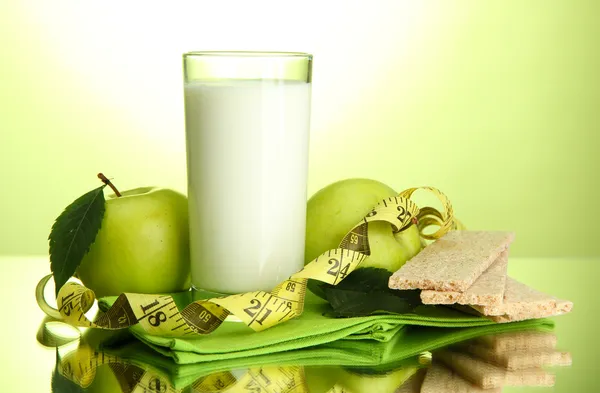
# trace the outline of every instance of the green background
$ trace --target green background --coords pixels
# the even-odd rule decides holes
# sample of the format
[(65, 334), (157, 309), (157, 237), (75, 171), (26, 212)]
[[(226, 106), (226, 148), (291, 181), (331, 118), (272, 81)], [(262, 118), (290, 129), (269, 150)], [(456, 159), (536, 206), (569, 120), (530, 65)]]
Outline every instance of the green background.
[(600, 247), (595, 235), (598, 218), (600, 122), (600, 0), (317, 1), (287, 2), (273, 1), (233, 2), (184, 1), (167, 3), (108, 1), (101, 2), (21, 0), (0, 3), (0, 255), (41, 255), (35, 258), (0, 257), (2, 299), (18, 297), (22, 302), (6, 302), (10, 315), (19, 315), (19, 325), (0, 324), (2, 347), (16, 359), (5, 370), (9, 386), (27, 381), (31, 390), (48, 391), (50, 372), (54, 363), (54, 351), (42, 351), (33, 339), (42, 317), (30, 290), (47, 271), (47, 237), (54, 218), (76, 197), (99, 185), (95, 173), (103, 171), (123, 190), (144, 185), (158, 185), (186, 191), (181, 53), (191, 50), (282, 50), (311, 52), (315, 55), (309, 181), (309, 195), (331, 182), (348, 177), (378, 178), (399, 190), (416, 185), (434, 185), (450, 196), (458, 216), (472, 229), (511, 229), (518, 235), (511, 250), (510, 275), (540, 290), (574, 301), (574, 312), (556, 320), (560, 347), (573, 353), (574, 368), (558, 370), (557, 388), (542, 391), (597, 391), (597, 367), (600, 357), (596, 329), (600, 312), (593, 289), (597, 286)]
[(46, 254), (49, 229), (55, 217), (75, 198), (99, 184), (95, 173), (102, 171), (122, 190), (144, 185), (158, 185), (186, 191), (181, 53), (195, 49), (284, 50), (312, 52), (315, 56), (309, 182), (309, 195), (328, 183), (347, 177), (376, 178), (399, 190), (416, 185), (435, 185), (451, 197), (457, 215), (472, 229), (516, 230), (517, 236), (511, 256), (600, 256), (600, 243), (594, 239), (598, 216), (600, 117), (600, 2), (592, 0), (556, 1), (352, 1), (254, 2), (180, 2), (158, 5), (148, 2), (47, 2), (26, 0), (0, 3), (0, 167), (2, 202), (0, 206), (0, 254)]

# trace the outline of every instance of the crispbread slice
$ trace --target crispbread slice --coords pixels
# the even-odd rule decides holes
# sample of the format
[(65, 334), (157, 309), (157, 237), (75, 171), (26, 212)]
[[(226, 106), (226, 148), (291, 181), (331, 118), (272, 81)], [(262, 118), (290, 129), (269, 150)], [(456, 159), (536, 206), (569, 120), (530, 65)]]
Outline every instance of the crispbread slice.
[(544, 349), (504, 352), (498, 352), (486, 346), (472, 343), (462, 343), (457, 346), (461, 351), (475, 356), (485, 361), (506, 369), (506, 370), (513, 371), (531, 368), (562, 366), (570, 366), (572, 362), (570, 353), (556, 351), (552, 349)]
[(546, 318), (560, 315), (568, 313), (572, 310), (573, 304), (572, 302), (564, 300), (557, 300), (553, 307), (545, 309), (534, 309), (530, 311), (524, 311), (513, 314), (507, 314), (499, 316), (488, 316), (488, 318), (497, 323), (504, 323), (515, 322), (532, 319)]
[(421, 388), (420, 393), (445, 393), (449, 392), (456, 393), (474, 393), (478, 392), (499, 393), (503, 390), (500, 388), (485, 390), (472, 384), (442, 365), (435, 361), (427, 371)]
[(510, 386), (553, 386), (555, 382), (555, 376), (539, 368), (515, 371), (508, 371), (478, 359), (466, 354), (452, 351), (445, 350), (437, 353), (438, 358), (448, 367), (465, 379), (469, 380), (484, 389), (499, 388), (506, 384)]
[(434, 242), (410, 260), (389, 278), (389, 287), (395, 289), (419, 289), (445, 291), (465, 292), (484, 271), (488, 268), (509, 245), (514, 239), (514, 234), (510, 232), (464, 231), (451, 231)]
[(508, 322), (547, 317), (563, 314), (571, 311), (573, 304), (569, 301), (559, 299), (536, 290), (514, 279), (507, 277), (506, 286), (503, 304), (496, 306), (473, 306), (471, 307), (484, 315), (497, 322)]
[(493, 350), (497, 353), (504, 353), (514, 351), (522, 351), (551, 350), (556, 349), (557, 338), (554, 333), (538, 331), (534, 331), (513, 332), (509, 332), (492, 335), (480, 336), (470, 341), (485, 346)]
[(464, 305), (483, 305), (496, 306), (502, 304), (504, 294), (508, 260), (508, 249), (501, 253), (492, 265), (463, 293), (450, 291), (446, 292), (442, 291), (424, 290), (420, 292), (421, 299), (424, 304), (454, 304), (456, 303)]

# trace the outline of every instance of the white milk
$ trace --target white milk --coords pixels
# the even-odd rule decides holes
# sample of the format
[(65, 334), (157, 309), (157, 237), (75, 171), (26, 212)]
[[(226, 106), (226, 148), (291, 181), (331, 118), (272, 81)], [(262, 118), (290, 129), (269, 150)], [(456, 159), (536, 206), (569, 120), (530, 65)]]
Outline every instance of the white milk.
[(186, 126), (188, 157), (188, 189), (190, 216), (190, 240), (192, 267), (192, 283), (196, 288), (223, 293), (236, 293), (270, 289), (303, 267), (304, 253), (309, 122), (310, 118), (310, 84), (300, 82), (262, 81), (246, 81), (194, 82), (185, 85)]

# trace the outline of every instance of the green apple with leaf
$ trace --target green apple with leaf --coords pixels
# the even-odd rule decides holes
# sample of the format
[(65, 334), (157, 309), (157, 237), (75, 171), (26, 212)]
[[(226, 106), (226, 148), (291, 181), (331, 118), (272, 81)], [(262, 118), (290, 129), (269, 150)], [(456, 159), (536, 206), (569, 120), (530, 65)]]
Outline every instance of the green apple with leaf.
[(118, 295), (124, 292), (135, 293), (168, 293), (188, 289), (190, 284), (189, 240), (187, 198), (174, 190), (151, 187), (146, 187), (120, 192), (114, 186), (104, 175), (98, 175), (116, 193), (105, 200), (103, 186), (89, 192), (71, 204), (55, 222), (50, 237), (50, 249), (51, 265), (57, 289), (72, 275), (76, 275), (86, 287), (93, 290), (97, 297)]
[[(386, 198), (399, 195), (396, 191), (384, 184), (375, 180), (354, 178), (339, 181), (329, 185), (314, 194), (308, 201), (307, 208), (306, 240), (305, 251), (305, 263), (309, 263), (324, 252), (328, 250), (337, 248), (343, 237), (380, 202)], [(412, 225), (397, 233), (393, 233), (391, 224), (384, 222), (371, 222), (368, 227), (368, 233), (371, 255), (361, 264), (360, 268), (371, 267), (385, 269), (393, 273), (421, 250), (422, 246), (420, 235), (416, 225)]]

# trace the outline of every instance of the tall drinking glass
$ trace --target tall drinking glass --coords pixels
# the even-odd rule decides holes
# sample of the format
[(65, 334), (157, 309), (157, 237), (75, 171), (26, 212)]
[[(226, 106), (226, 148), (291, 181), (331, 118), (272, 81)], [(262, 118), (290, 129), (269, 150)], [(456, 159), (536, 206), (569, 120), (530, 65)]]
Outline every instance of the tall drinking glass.
[(197, 289), (221, 293), (237, 293), (270, 289), (303, 267), (304, 257), (308, 149), (310, 114), (312, 55), (303, 53), (249, 52), (191, 52), (184, 54), (184, 82), (192, 284)]

